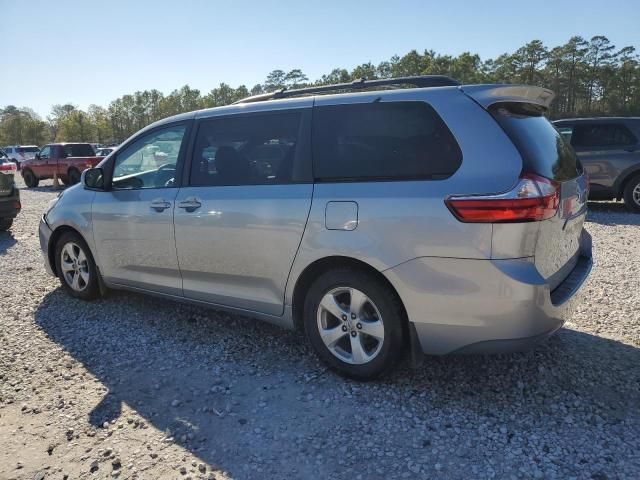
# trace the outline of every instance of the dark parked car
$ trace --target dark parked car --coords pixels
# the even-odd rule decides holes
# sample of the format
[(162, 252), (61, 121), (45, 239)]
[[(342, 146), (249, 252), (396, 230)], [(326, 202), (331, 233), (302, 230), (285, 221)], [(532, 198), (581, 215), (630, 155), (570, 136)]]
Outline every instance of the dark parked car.
[(588, 118), (559, 120), (553, 123), (564, 137), (570, 141), (589, 176), (591, 188), (590, 198), (596, 200), (624, 199), (625, 203), (630, 210), (640, 212), (640, 117), (612, 118)]
[(10, 160), (2, 150), (0, 150), (0, 231), (4, 231), (9, 229), (21, 208), (19, 191), (14, 182), (14, 177), (17, 171), (16, 164)]

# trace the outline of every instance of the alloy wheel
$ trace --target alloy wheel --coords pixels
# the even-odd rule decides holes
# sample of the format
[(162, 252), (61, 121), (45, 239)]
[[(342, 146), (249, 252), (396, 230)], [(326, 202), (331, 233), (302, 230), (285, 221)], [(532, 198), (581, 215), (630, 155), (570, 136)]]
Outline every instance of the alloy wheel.
[(75, 291), (80, 292), (86, 289), (90, 279), (89, 267), (86, 255), (80, 246), (73, 242), (69, 242), (63, 246), (60, 256), (61, 260), (60, 266), (66, 283)]
[(381, 351), (384, 341), (384, 327), (383, 320), (377, 307), (369, 297), (359, 290), (348, 287), (339, 287), (331, 290), (325, 294), (321, 300), (317, 310), (317, 324), (322, 341), (330, 352), (339, 359), (347, 363), (359, 365), (367, 363), (374, 359)]

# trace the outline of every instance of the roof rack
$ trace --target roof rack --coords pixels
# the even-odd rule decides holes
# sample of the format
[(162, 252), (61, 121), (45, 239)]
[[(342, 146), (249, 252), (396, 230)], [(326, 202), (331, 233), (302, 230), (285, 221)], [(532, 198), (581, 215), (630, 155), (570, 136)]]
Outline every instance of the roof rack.
[(423, 75), (425, 76), (402, 77), (384, 79), (366, 80), (363, 78), (352, 82), (330, 85), (326, 85), (289, 90), (285, 88), (268, 93), (247, 97), (232, 103), (235, 104), (250, 103), (291, 97), (303, 95), (350, 90), (355, 90), (382, 86), (397, 87), (405, 85), (421, 88), (449, 86), (459, 86), (460, 83), (450, 77), (442, 75)]

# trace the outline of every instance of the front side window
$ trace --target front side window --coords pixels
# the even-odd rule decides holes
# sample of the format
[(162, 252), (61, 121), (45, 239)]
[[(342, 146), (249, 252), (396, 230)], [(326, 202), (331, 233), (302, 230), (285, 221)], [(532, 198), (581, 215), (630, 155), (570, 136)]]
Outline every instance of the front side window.
[(50, 156), (50, 147), (48, 146), (44, 146), (40, 152), (40, 158), (43, 159), (48, 159)]
[(374, 103), (324, 106), (314, 107), (312, 140), (314, 175), (318, 181), (365, 181), (411, 179), (442, 179), (451, 176), (461, 165), (462, 153), (455, 139), (444, 122), (431, 106), (423, 102), (372, 102)]
[(184, 125), (177, 125), (149, 133), (136, 140), (118, 153), (115, 159), (112, 180), (112, 188), (119, 189), (163, 188), (175, 186), (176, 167), (186, 128)]
[(201, 186), (261, 185), (290, 183), (295, 176), (295, 166), (301, 116), (301, 112), (285, 112), (276, 114), (236, 116), (203, 121), (199, 128), (194, 148), (190, 176), (190, 186)]
[(638, 142), (634, 136), (624, 125), (612, 124), (584, 124), (584, 125), (575, 125), (571, 139), (571, 142), (574, 147), (603, 147), (626, 146), (634, 145)]

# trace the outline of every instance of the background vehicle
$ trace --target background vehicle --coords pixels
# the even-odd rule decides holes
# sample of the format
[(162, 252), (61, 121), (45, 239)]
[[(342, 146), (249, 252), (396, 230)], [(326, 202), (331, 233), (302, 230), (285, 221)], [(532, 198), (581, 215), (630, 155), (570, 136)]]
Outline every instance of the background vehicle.
[[(354, 378), (371, 378), (388, 370), (405, 351), (436, 354), (518, 350), (534, 344), (561, 328), (591, 267), (590, 236), (583, 230), (587, 196), (586, 179), (574, 152), (543, 115), (554, 95), (548, 90), (530, 86), (494, 85), (463, 86), (444, 76), (366, 81), (272, 93), (246, 99), (241, 104), (184, 114), (152, 124), (128, 140), (100, 167), (84, 173), (84, 188), (67, 189), (41, 220), (40, 237), (47, 266), (71, 295), (88, 300), (98, 295), (100, 286), (131, 289), (241, 312), (282, 325), (302, 329), (320, 357), (332, 368)], [(329, 95), (315, 94), (407, 85), (422, 87)]]
[(21, 208), (19, 190), (15, 185), (14, 178), (17, 171), (16, 164), (10, 160), (2, 150), (0, 150), (0, 231), (4, 231), (9, 229)]
[(8, 157), (16, 164), (18, 169), (20, 169), (23, 162), (27, 160), (35, 158), (36, 153), (40, 150), (35, 144), (30, 146), (8, 146), (4, 148), (4, 150)]
[(593, 199), (600, 200), (623, 199), (630, 210), (640, 212), (640, 117), (609, 117), (603, 118), (564, 119), (553, 122), (562, 135), (570, 141), (589, 176), (591, 189), (589, 196)]
[(34, 159), (24, 162), (22, 170), (23, 179), (28, 187), (36, 187), (41, 179), (53, 178), (55, 173), (66, 185), (72, 185), (79, 182), (82, 170), (96, 166), (104, 157), (97, 157), (91, 145), (87, 143), (56, 143), (46, 145), (40, 150)]
[(101, 147), (96, 150), (96, 156), (107, 156), (111, 153), (117, 148), (115, 147)]

